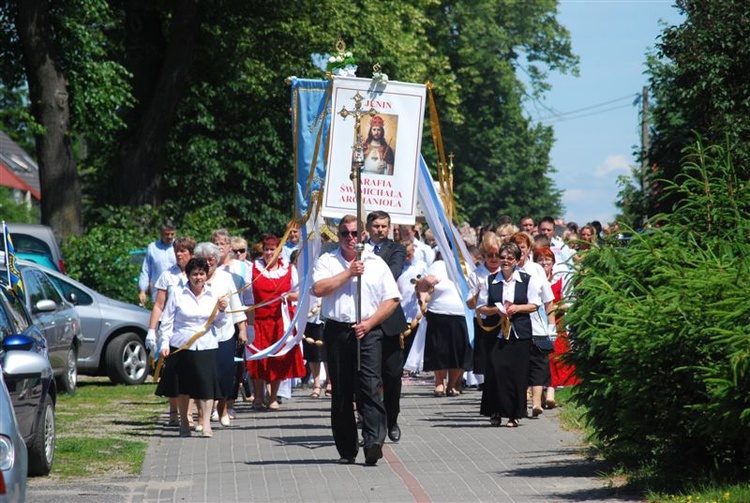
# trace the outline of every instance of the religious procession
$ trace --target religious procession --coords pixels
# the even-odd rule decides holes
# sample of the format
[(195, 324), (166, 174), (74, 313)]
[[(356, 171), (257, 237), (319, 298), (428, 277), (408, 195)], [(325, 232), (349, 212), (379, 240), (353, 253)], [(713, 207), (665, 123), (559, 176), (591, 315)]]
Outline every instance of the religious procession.
[[(403, 378), (428, 374), (435, 380), (430, 399), (457, 397), (472, 387), (482, 392), (475, 409), (493, 427), (515, 428), (528, 418), (536, 420), (556, 406), (555, 389), (577, 384), (574, 368), (563, 360), (569, 348), (563, 314), (575, 263), (604, 231), (588, 225), (579, 230), (573, 222), (559, 235), (560, 221), (548, 215), (536, 221), (528, 214), (515, 225), (508, 215), (480, 228), (454, 224), (453, 159), (443, 151), (436, 109), (429, 112), (439, 160), (439, 179), (435, 182), (420, 152), (425, 102), (435, 106), (429, 85), (389, 81), (376, 65), (372, 79), (356, 78), (347, 65), (339, 65), (327, 81), (290, 78), (297, 165), (295, 213), (282, 236), (267, 234), (256, 244), (218, 228), (206, 244), (176, 234), (175, 225), (167, 223), (143, 265), (141, 295), (145, 297), (151, 275), (154, 306), (147, 343), (156, 360), (156, 395), (170, 398), (169, 423), (180, 437), (213, 436), (212, 422), (231, 428), (237, 399), (252, 403), (254, 413), (277, 413), (294, 394), (309, 391), (309, 397), (330, 399), (330, 427), (338, 464), (354, 464), (361, 448), (365, 465), (375, 466), (382, 457), (386, 438), (397, 444), (407, 432), (398, 424)], [(348, 53), (339, 46), (339, 59), (345, 61)], [(159, 264), (147, 272), (146, 263)]]

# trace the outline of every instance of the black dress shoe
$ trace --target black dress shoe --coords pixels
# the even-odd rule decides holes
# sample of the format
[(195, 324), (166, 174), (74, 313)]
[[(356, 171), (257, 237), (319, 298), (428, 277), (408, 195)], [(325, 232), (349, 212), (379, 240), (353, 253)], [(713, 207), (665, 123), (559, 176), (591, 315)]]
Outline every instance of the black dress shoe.
[(375, 466), (378, 460), (382, 458), (382, 446), (379, 444), (373, 444), (370, 448), (365, 450), (365, 464), (368, 466)]
[(393, 425), (393, 426), (389, 428), (388, 432), (388, 436), (391, 441), (395, 443), (399, 442), (399, 441), (401, 437), (401, 432), (400, 428), (397, 423)]
[(355, 458), (349, 458), (343, 457), (338, 460), (338, 464), (347, 465), (356, 463), (355, 462)]

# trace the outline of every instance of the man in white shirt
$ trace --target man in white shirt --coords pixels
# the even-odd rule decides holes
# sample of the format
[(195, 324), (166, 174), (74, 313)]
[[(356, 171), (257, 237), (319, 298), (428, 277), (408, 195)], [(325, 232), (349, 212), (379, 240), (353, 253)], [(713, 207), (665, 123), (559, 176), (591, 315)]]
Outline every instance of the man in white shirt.
[(416, 226), (401, 225), (400, 228), (402, 240), (408, 238), (414, 243), (415, 258), (420, 261), (424, 262), (429, 267), (434, 262), (436, 255), (435, 250), (427, 244), (421, 241), (416, 229)]
[[(362, 422), (362, 436), (364, 441), (365, 463), (372, 466), (382, 457), (382, 447), (386, 434), (386, 411), (380, 395), (383, 331), (380, 325), (398, 307), (401, 297), (396, 282), (387, 265), (381, 258), (369, 251), (363, 251), (361, 259), (357, 259), (356, 245), (359, 240), (357, 216), (345, 215), (338, 226), (339, 249), (322, 255), (317, 261), (314, 268), (312, 293), (321, 298), (321, 317), (325, 319), (324, 333), (330, 376), (333, 387), (331, 411), (331, 425), (340, 464), (354, 464), (359, 445), (352, 398), (355, 394)], [(357, 323), (357, 302), (361, 305), (361, 320)], [(361, 280), (361, 298), (358, 299), (357, 284)]]
[(550, 243), (550, 247), (555, 255), (556, 263), (565, 263), (575, 252), (566, 245), (561, 237), (555, 234), (555, 220), (550, 216), (544, 216), (539, 223), (539, 233), (547, 237)]

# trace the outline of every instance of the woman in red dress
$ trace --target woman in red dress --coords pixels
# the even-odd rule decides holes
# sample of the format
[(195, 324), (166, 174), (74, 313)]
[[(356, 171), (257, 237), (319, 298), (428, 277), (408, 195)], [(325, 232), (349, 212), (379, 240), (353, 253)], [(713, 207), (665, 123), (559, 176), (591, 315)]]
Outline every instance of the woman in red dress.
[(556, 387), (568, 386), (577, 384), (580, 380), (574, 375), (575, 368), (563, 361), (562, 356), (568, 352), (570, 348), (564, 323), (562, 319), (563, 307), (561, 303), (563, 284), (563, 277), (555, 278), (553, 272), (555, 261), (555, 255), (549, 247), (540, 247), (534, 250), (534, 261), (542, 265), (552, 289), (554, 297), (554, 305), (558, 336), (554, 343), (554, 350), (549, 355), (550, 363), (551, 383), (546, 392), (545, 405), (549, 408), (555, 407), (554, 391)]
[[(298, 299), (298, 292), (290, 292), (299, 283), (296, 268), (284, 262), (280, 257), (273, 261), (273, 255), (280, 240), (275, 236), (267, 235), (262, 239), (263, 256), (252, 264), (252, 287), (256, 306), (272, 299), (277, 299), (269, 304), (256, 308), (254, 312), (255, 318), (254, 324), (255, 334), (253, 345), (257, 350), (262, 350), (279, 341), (285, 332), (285, 319), (290, 320), (293, 316), (292, 303)], [(270, 410), (278, 410), (279, 406), (277, 395), (281, 381), (289, 378), (304, 377), (305, 369), (301, 349), (298, 345), (282, 356), (272, 356), (258, 360), (247, 361), (248, 370), (253, 380), (253, 386), (256, 399), (254, 408), (261, 411), (265, 406)], [(265, 389), (268, 383), (268, 394), (265, 405), (262, 397), (266, 396)], [(288, 317), (284, 315), (284, 310), (288, 310)]]

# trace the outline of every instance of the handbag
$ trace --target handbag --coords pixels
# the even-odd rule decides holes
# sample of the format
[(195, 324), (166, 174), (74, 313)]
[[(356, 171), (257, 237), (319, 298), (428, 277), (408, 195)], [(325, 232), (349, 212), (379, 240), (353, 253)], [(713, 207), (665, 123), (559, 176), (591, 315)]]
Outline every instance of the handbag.
[(540, 351), (547, 354), (554, 352), (554, 345), (551, 337), (547, 336), (541, 336), (533, 335), (532, 340), (535, 347)]

